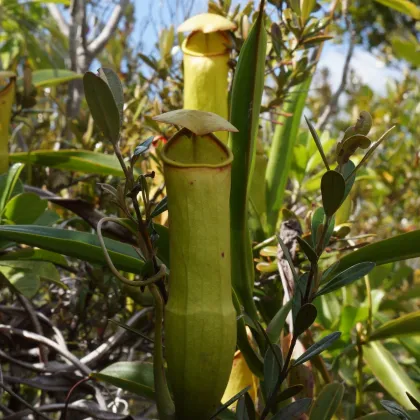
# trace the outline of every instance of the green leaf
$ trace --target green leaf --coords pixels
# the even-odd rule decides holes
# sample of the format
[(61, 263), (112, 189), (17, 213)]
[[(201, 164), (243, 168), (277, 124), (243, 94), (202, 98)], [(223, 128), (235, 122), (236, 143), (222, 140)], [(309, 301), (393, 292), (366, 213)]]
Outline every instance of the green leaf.
[(420, 65), (420, 56), (417, 51), (418, 45), (418, 41), (413, 35), (400, 36), (396, 34), (391, 37), (392, 50), (395, 55), (400, 59), (404, 59), (418, 68)]
[[(32, 72), (32, 83), (36, 88), (48, 86), (53, 86), (71, 81), (77, 79), (81, 79), (82, 75), (75, 72), (69, 70), (57, 69), (44, 69), (40, 70), (36, 70)], [(18, 81), (18, 86), (23, 86), (23, 80), (21, 77)]]
[(164, 197), (156, 206), (149, 217), (153, 218), (157, 216), (166, 211), (167, 211), (167, 197)]
[(124, 176), (123, 172), (116, 157), (112, 155), (108, 155), (92, 151), (74, 150), (62, 150), (58, 151), (46, 150), (42, 150), (29, 153), (23, 152), (10, 154), (10, 162), (19, 162), (35, 164), (66, 170), (78, 172), (91, 173), (99, 175), (103, 175)]
[(324, 286), (316, 293), (315, 297), (317, 297), (331, 292), (349, 284), (361, 278), (367, 274), (375, 267), (375, 263), (371, 262), (364, 262), (355, 265), (341, 272), (334, 277)]
[(345, 163), (342, 167), (341, 172), (345, 180), (345, 191), (343, 199), (343, 201), (346, 199), (350, 192), (354, 184), (356, 177), (356, 171), (355, 173), (356, 168), (354, 164), (350, 159), (349, 161)]
[(119, 111), (120, 119), (120, 125), (122, 124), (123, 118), (124, 98), (123, 87), (120, 80), (118, 76), (112, 69), (108, 68), (100, 68), (98, 71), (99, 75), (102, 79), (106, 81), (114, 97), (115, 102)]
[(408, 15), (412, 17), (417, 20), (419, 20), (420, 18), (420, 10), (412, 1), (404, 0), (376, 0), (377, 2), (382, 4), (397, 11)]
[(407, 335), (413, 335), (420, 334), (420, 309), (418, 311), (411, 313), (385, 323), (378, 328), (373, 331), (369, 337), (369, 341), (388, 338), (393, 337), (397, 337)]
[(248, 392), (239, 400), (236, 410), (236, 418), (239, 420), (255, 420), (256, 418), (255, 413), (255, 409), (253, 401)]
[(13, 197), (5, 206), (3, 215), (10, 221), (16, 224), (31, 224), (35, 222), (47, 208), (47, 201), (40, 198), (37, 194), (31, 193), (23, 193)]
[(412, 409), (413, 407), (405, 392), (409, 392), (415, 399), (420, 399), (420, 394), (416, 386), (409, 377), (405, 371), (398, 363), (394, 356), (379, 342), (372, 342), (363, 346), (363, 356), (366, 363), (376, 378), (390, 395), (405, 409)]
[(38, 261), (12, 260), (0, 260), (0, 271), (17, 291), (27, 297), (32, 298), (38, 290), (40, 286), (40, 279), (54, 282), (64, 288), (66, 288), (66, 286), (60, 282), (60, 276), (55, 266), (51, 263)]
[(276, 399), (277, 403), (288, 400), (288, 399), (293, 397), (301, 392), (304, 388), (305, 387), (301, 384), (297, 384), (299, 385), (294, 385), (287, 388), (280, 393)]
[(292, 366), (297, 366), (304, 363), (320, 353), (329, 347), (341, 336), (341, 332), (334, 332), (323, 338), (319, 341), (308, 348), (298, 359), (293, 362)]
[(311, 234), (312, 246), (316, 248), (317, 242), (317, 235), (319, 228), (320, 225), (324, 223), (325, 215), (324, 209), (322, 208), (317, 208), (313, 214), (311, 222)]
[(330, 168), (327, 160), (319, 137), (315, 129), (310, 121), (305, 117), (305, 119), (307, 124), (309, 128), (314, 141), (320, 154), (324, 164), (327, 170), (330, 170)]
[(154, 138), (154, 136), (150, 136), (150, 137), (137, 146), (136, 147), (134, 151), (133, 156), (137, 157), (144, 153), (148, 151), (153, 142)]
[(115, 144), (119, 140), (121, 124), (120, 113), (112, 91), (107, 82), (100, 77), (91, 72), (87, 72), (83, 77), (84, 86), (86, 99), (93, 118), (105, 138)]
[(3, 260), (24, 260), (39, 261), (50, 262), (57, 265), (64, 267), (68, 267), (67, 260), (62, 255), (57, 253), (41, 249), (37, 249), (25, 248), (20, 250), (8, 253), (0, 257), (0, 263), (2, 259)]
[(0, 266), (0, 272), (7, 280), (10, 284), (16, 291), (29, 299), (33, 298), (38, 291), (40, 287), (40, 280), (39, 276), (29, 272), (25, 271), (17, 271), (9, 267)]
[(309, 261), (315, 263), (318, 259), (318, 257), (314, 249), (302, 238), (298, 236), (296, 238), (301, 248), (301, 249), (305, 254)]
[(281, 332), (284, 327), (288, 313), (290, 312), (292, 306), (292, 302), (290, 299), (286, 304), (282, 306), (272, 319), (268, 325), (266, 331), (267, 335), (272, 343), (277, 343), (279, 340)]
[(239, 393), (234, 396), (221, 406), (218, 409), (211, 417), (209, 420), (216, 419), (219, 414), (225, 410), (236, 401), (240, 399), (241, 397), (247, 393), (247, 391), (252, 387), (250, 386), (245, 387), (247, 388), (242, 389)]
[(298, 400), (283, 408), (274, 415), (270, 420), (286, 420), (300, 419), (301, 415), (307, 412), (311, 406), (312, 400), (311, 398), (304, 398)]
[(254, 375), (263, 380), (263, 362), (260, 355), (256, 352), (250, 344), (247, 333), (246, 328), (244, 317), (242, 313), (242, 309), (238, 298), (233, 288), (232, 289), (232, 298), (235, 308), (237, 315), (237, 342), (238, 346), (242, 353), (248, 366)]
[[(263, 385), (264, 393), (267, 399), (269, 398), (275, 388), (277, 381), (279, 377), (282, 366), (279, 366), (279, 361), (282, 361), (283, 357), (280, 349), (277, 345), (273, 345), (268, 347), (264, 359), (264, 378)], [(273, 351), (276, 353), (274, 355)]]
[(323, 205), (325, 212), (325, 214), (329, 217), (333, 216), (340, 206), (344, 198), (345, 190), (345, 182), (343, 177), (340, 173), (333, 170), (329, 170), (322, 176), (321, 183), (321, 188)]
[(155, 245), (157, 249), (157, 255), (160, 260), (169, 268), (170, 267), (169, 248), (169, 231), (168, 227), (158, 224), (154, 223), (153, 226), (156, 232), (158, 233), (159, 237), (156, 242)]
[(264, 1), (261, 1), (261, 9), (253, 26), (240, 51), (232, 86), (230, 116), (232, 125), (239, 131), (231, 133), (229, 141), (234, 157), (232, 165), (231, 192), (230, 206), (231, 234), (232, 285), (247, 314), (253, 319), (257, 319), (257, 312), (253, 298), (254, 270), (251, 242), (248, 225), (248, 205), (254, 165), (256, 154), (257, 136), (261, 103), (264, 86), (265, 61), (267, 44), (267, 36), (264, 24)]
[(411, 418), (405, 410), (400, 406), (394, 402), (393, 401), (385, 400), (381, 400), (380, 402), (382, 406), (386, 409), (386, 411), (402, 420), (411, 420)]
[[(106, 265), (106, 261), (96, 234), (48, 227), (44, 227), (28, 225), (18, 225), (14, 226), (0, 226), (0, 238), (13, 241), (59, 253), (93, 263)], [(129, 272), (136, 273), (140, 272), (144, 264), (139, 258), (132, 246), (113, 240), (105, 238), (105, 242), (111, 258), (116, 268)]]
[(21, 172), (24, 167), (24, 165), (20, 163), (16, 163), (10, 167), (9, 171), (5, 174), (1, 175), (0, 182), (0, 215), (3, 211), (5, 206), (12, 196), (17, 185), (19, 178)]
[(304, 23), (307, 21), (312, 11), (315, 6), (316, 2), (316, 0), (301, 0), (301, 6), (300, 4), (301, 12), (301, 17)]
[(153, 364), (141, 362), (117, 362), (109, 366), (99, 372), (92, 373), (90, 376), (95, 379), (109, 383), (117, 387), (140, 396), (153, 399), (154, 397), (154, 387)]
[(341, 258), (335, 271), (343, 271), (348, 268), (362, 262), (370, 261), (378, 265), (386, 264), (386, 263), (404, 260), (406, 259), (415, 258), (420, 256), (420, 248), (418, 245), (420, 242), (420, 230), (416, 230), (381, 241), (368, 245)]
[(291, 100), (284, 109), (285, 112), (294, 114), (290, 118), (279, 117), (279, 122), (284, 125), (277, 124), (275, 130), (270, 151), (266, 174), (266, 191), (267, 213), (267, 226), (269, 235), (274, 234), (278, 219), (279, 212), (283, 204), (285, 190), (292, 162), (294, 145), (298, 136), (299, 126), (312, 78), (308, 77), (304, 82), (296, 87), (291, 93)]
[(331, 383), (324, 386), (318, 396), (310, 411), (309, 420), (328, 420), (332, 419), (340, 404), (342, 400), (344, 393), (344, 387), (342, 384), (334, 382), (336, 383)]
[(294, 326), (295, 330), (294, 333), (297, 337), (304, 332), (312, 325), (315, 320), (317, 316), (317, 310), (315, 306), (311, 303), (307, 303), (300, 307), (295, 319)]
[(332, 216), (330, 222), (328, 226), (327, 232), (324, 239), (323, 247), (325, 248), (328, 244), (331, 237), (334, 231), (335, 223), (335, 216), (336, 215)]

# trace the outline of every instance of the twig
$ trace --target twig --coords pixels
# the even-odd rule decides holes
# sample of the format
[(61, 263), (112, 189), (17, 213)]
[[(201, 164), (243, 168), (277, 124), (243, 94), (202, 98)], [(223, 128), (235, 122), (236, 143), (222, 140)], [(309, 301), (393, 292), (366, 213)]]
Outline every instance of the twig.
[(88, 378), (84, 378), (80, 380), (75, 384), (72, 387), (68, 393), (66, 397), (65, 404), (62, 414), (61, 419), (66, 420), (67, 418), (67, 413), (70, 400), (72, 394), (75, 389), (81, 384), (85, 382), (90, 380), (89, 376)]
[[(22, 398), (18, 395), (14, 393), (11, 389), (2, 383), (0, 383), (0, 387), (14, 398), (16, 399), (25, 406), (29, 408), (31, 411), (35, 413), (42, 418), (46, 420), (52, 420), (47, 416), (45, 415), (37, 409), (32, 406)], [(18, 419), (23, 417), (13, 417), (17, 414), (12, 414), (14, 415), (8, 416), (4, 419), (6, 420), (7, 419), (14, 418)]]
[(343, 0), (342, 4), (343, 12), (346, 24), (346, 29), (348, 33), (350, 33), (349, 47), (347, 53), (343, 69), (342, 76), (340, 84), (331, 99), (330, 102), (326, 107), (323, 113), (319, 119), (316, 125), (316, 129), (323, 130), (332, 114), (336, 111), (338, 101), (341, 95), (344, 91), (346, 87), (350, 65), (351, 59), (354, 51), (355, 39), (355, 34), (353, 29), (351, 20), (350, 16), (348, 12), (348, 0)]
[(91, 371), (84, 363), (71, 353), (67, 350), (64, 349), (55, 342), (49, 339), (38, 334), (8, 326), (9, 325), (0, 324), (0, 332), (8, 333), (12, 335), (17, 335), (28, 339), (35, 342), (44, 344), (49, 347), (55, 350), (68, 360), (78, 367), (80, 371), (87, 375), (90, 375)]
[(0, 358), (6, 360), (11, 363), (15, 364), (24, 368), (30, 370), (41, 373), (45, 373), (49, 372), (48, 369), (42, 367), (38, 367), (30, 363), (24, 362), (18, 359), (16, 359), (10, 356), (6, 353), (1, 350), (0, 351)]
[[(97, 420), (122, 420), (128, 417), (125, 415), (117, 414), (107, 411), (99, 411), (92, 408), (90, 410), (88, 404), (86, 404), (86, 401), (78, 401), (68, 406), (68, 410), (79, 412)], [(57, 403), (45, 405), (38, 407), (38, 411), (43, 412), (55, 412), (63, 410), (65, 403)], [(22, 410), (22, 411), (12, 414), (4, 418), (4, 420), (20, 420), (32, 412), (29, 410)], [(144, 417), (138, 420), (146, 420)]]
[(115, 7), (112, 13), (104, 27), (97, 37), (90, 42), (87, 47), (87, 51), (90, 55), (95, 56), (100, 53), (116, 30), (126, 8), (129, 3), (128, 0), (121, 0), (119, 4)]
[[(56, 336), (56, 340), (58, 344), (62, 346), (64, 349), (68, 350), (66, 342), (60, 330), (56, 327), (54, 325), (47, 316), (40, 312), (35, 312), (36, 316), (40, 319), (40, 321), (46, 324), (52, 329)], [(25, 312), (25, 309), (21, 308), (3, 305), (0, 305), (0, 312), (16, 312), (21, 313)]]
[[(81, 359), (80, 358), (80, 362), (87, 365), (91, 365), (92, 364), (101, 358), (113, 347), (117, 345), (124, 338), (128, 331), (124, 329), (120, 329), (104, 343), (92, 352)], [(138, 320), (144, 316), (154, 308), (145, 308), (140, 311), (135, 313), (125, 324), (131, 327), (136, 324)]]
[[(35, 332), (41, 336), (44, 336), (44, 332), (34, 309), (30, 301), (26, 297), (19, 293), (18, 292), (17, 296), (20, 302), (26, 311), (33, 325)], [(40, 361), (45, 364), (48, 362), (48, 348), (41, 344), (39, 345)]]

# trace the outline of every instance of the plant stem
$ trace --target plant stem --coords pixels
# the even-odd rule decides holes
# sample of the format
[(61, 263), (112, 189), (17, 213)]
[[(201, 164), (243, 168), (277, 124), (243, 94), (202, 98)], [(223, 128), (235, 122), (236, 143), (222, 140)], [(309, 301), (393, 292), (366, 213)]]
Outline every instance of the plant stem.
[(368, 276), (367, 274), (364, 278), (366, 288), (366, 292), (368, 304), (368, 309), (367, 330), (367, 335), (369, 336), (371, 332), (372, 328), (372, 320), (373, 316), (372, 301), (371, 288), (370, 281)]
[(358, 323), (356, 327), (357, 335), (357, 350), (358, 354), (357, 363), (357, 368), (356, 401), (356, 411), (359, 412), (363, 404), (363, 357), (362, 334), (362, 324)]

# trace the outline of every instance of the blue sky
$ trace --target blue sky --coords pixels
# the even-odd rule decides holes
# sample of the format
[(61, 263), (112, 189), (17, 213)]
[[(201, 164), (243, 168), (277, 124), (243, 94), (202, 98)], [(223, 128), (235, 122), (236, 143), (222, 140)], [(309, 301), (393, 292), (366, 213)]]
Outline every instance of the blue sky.
[[(136, 11), (136, 26), (135, 30), (143, 40), (145, 48), (145, 53), (151, 50), (156, 40), (158, 31), (171, 22), (170, 15), (167, 7), (168, 3), (174, 9), (176, 21), (175, 26), (181, 23), (183, 15), (181, 10), (176, 10), (176, 6), (180, 0), (134, 0)], [(374, 90), (379, 93), (384, 93), (387, 81), (390, 79), (401, 78), (401, 74), (396, 70), (385, 67), (376, 59), (374, 55), (361, 48), (356, 48), (351, 62), (351, 66), (359, 77)], [(331, 82), (334, 88), (339, 85), (341, 78), (341, 74), (347, 50), (346, 45), (336, 45), (329, 41), (325, 45), (320, 62), (320, 67), (328, 67), (331, 75)], [(192, 14), (197, 14), (207, 11), (207, 0), (190, 0), (192, 3)], [(247, 0), (232, 0), (232, 4), (246, 4)], [(152, 20), (157, 24), (152, 25)]]

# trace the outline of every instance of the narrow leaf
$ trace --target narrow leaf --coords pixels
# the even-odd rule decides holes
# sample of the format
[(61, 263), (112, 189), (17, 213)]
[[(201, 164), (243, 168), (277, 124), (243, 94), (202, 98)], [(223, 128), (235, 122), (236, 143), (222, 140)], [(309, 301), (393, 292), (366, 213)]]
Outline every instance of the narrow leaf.
[(315, 263), (318, 259), (318, 257), (314, 249), (302, 238), (298, 236), (296, 238), (302, 250), (305, 254), (309, 260), (310, 262)]
[(293, 366), (297, 366), (304, 363), (320, 353), (329, 347), (341, 336), (341, 332), (335, 332), (330, 334), (308, 348), (305, 353), (300, 356), (297, 360), (293, 362)]
[(82, 78), (82, 75), (69, 70), (59, 69), (44, 69), (40, 70), (36, 70), (32, 72), (32, 83), (36, 88), (47, 86), (53, 86), (73, 80)]
[(325, 215), (324, 209), (323, 208), (319, 208), (317, 209), (316, 209), (312, 216), (311, 225), (311, 234), (312, 246), (316, 248), (317, 242), (317, 233), (319, 229), (319, 226), (324, 223)]
[(294, 385), (288, 388), (287, 388), (280, 393), (277, 398), (277, 403), (281, 402), (293, 397), (301, 392), (304, 388), (305, 387), (301, 384), (297, 384), (299, 385)]
[[(282, 361), (282, 354), (280, 349), (277, 345), (273, 345), (267, 349), (264, 360), (264, 378), (263, 387), (266, 398), (270, 398), (269, 397), (275, 388), (277, 381), (279, 377), (280, 371), (282, 367), (281, 364), (279, 366), (279, 360)], [(273, 351), (276, 353), (274, 355)]]
[(284, 195), (293, 157), (293, 151), (296, 141), (299, 129), (300, 123), (308, 92), (312, 79), (311, 75), (302, 84), (297, 86), (291, 94), (291, 100), (285, 108), (285, 112), (293, 114), (290, 118), (280, 117), (278, 121), (284, 125), (277, 125), (274, 134), (269, 157), (266, 174), (266, 194), (268, 234), (274, 234), (278, 219), (279, 212), (283, 204)]
[(382, 4), (397, 11), (408, 15), (412, 17), (417, 20), (420, 20), (420, 10), (416, 5), (416, 4), (411, 1), (407, 0), (376, 0), (377, 2)]
[(220, 407), (218, 409), (211, 417), (209, 420), (216, 419), (219, 414), (223, 411), (225, 410), (236, 401), (240, 399), (241, 397), (247, 393), (247, 391), (252, 387), (248, 386), (242, 390), (237, 394)]
[(124, 98), (123, 87), (120, 80), (118, 76), (112, 69), (108, 68), (100, 68), (98, 71), (100, 77), (106, 81), (114, 97), (115, 102), (119, 111), (120, 119), (120, 126), (122, 125), (123, 119)]
[(317, 310), (315, 306), (311, 303), (307, 303), (300, 307), (299, 311), (296, 316), (294, 324), (295, 331), (294, 332), (295, 335), (298, 336), (304, 332), (312, 325), (315, 320), (317, 316)]
[[(117, 158), (113, 155), (108, 155), (91, 151), (75, 150), (61, 150), (57, 151), (51, 150), (40, 150), (29, 153), (25, 152), (14, 153), (10, 154), (10, 161), (35, 164), (65, 170), (103, 175), (123, 176), (124, 175)], [(138, 170), (134, 171), (139, 174)]]
[(157, 216), (166, 211), (167, 211), (167, 197), (164, 197), (156, 206), (154, 209), (151, 214), (151, 218), (157, 217)]
[(272, 344), (273, 343), (278, 343), (280, 336), (285, 324), (287, 316), (291, 309), (292, 305), (292, 301), (290, 299), (286, 304), (282, 306), (272, 319), (268, 325), (266, 332)]
[(377, 265), (382, 265), (391, 262), (399, 261), (407, 259), (419, 257), (420, 255), (420, 248), (418, 245), (420, 242), (420, 230), (416, 230), (368, 245), (341, 258), (335, 271), (343, 271), (348, 268), (362, 262), (372, 261)]
[(298, 400), (283, 408), (272, 417), (271, 420), (296, 420), (300, 418), (300, 416), (308, 411), (311, 405), (312, 399), (308, 398), (304, 398)]
[(410, 313), (398, 318), (385, 323), (378, 328), (373, 331), (369, 337), (369, 341), (388, 338), (393, 337), (397, 337), (407, 335), (413, 335), (420, 334), (420, 309), (417, 312)]
[[(14, 226), (0, 226), (0, 238), (5, 239), (51, 251), (56, 252), (72, 257), (78, 258), (84, 261), (106, 265), (106, 261), (96, 234), (46, 227), (27, 225), (18, 225)], [(144, 265), (135, 251), (132, 246), (113, 240), (105, 238), (105, 242), (111, 258), (115, 266), (119, 269), (134, 273), (139, 273)]]
[(398, 363), (394, 356), (379, 342), (371, 342), (363, 346), (363, 356), (366, 363), (376, 378), (390, 395), (405, 409), (412, 409), (413, 406), (406, 394), (408, 391), (415, 399), (420, 400), (420, 394), (415, 384), (410, 378), (402, 367)]
[(105, 138), (115, 144), (119, 139), (121, 123), (119, 110), (111, 90), (107, 82), (100, 77), (91, 72), (86, 72), (83, 78), (86, 99), (93, 118)]
[(323, 149), (320, 139), (314, 127), (310, 121), (305, 115), (305, 119), (307, 124), (309, 128), (314, 141), (321, 156), (324, 164), (327, 170), (330, 170), (330, 168)]
[(386, 410), (388, 412), (394, 416), (397, 417), (402, 420), (411, 420), (411, 418), (405, 410), (400, 406), (394, 402), (393, 401), (385, 400), (381, 400), (380, 402), (381, 404)]
[(95, 379), (109, 383), (126, 391), (132, 392), (137, 395), (149, 398), (154, 398), (154, 388), (153, 365), (154, 364), (141, 362), (117, 362), (98, 372), (90, 374)]
[(258, 16), (243, 45), (240, 52), (232, 86), (230, 115), (232, 124), (239, 130), (230, 134), (229, 145), (233, 153), (230, 208), (231, 234), (232, 285), (247, 314), (254, 319), (258, 318), (253, 298), (254, 272), (251, 240), (249, 235), (248, 218), (248, 206), (256, 152), (257, 136), (261, 103), (264, 86), (265, 59), (267, 44), (267, 36), (264, 24), (264, 0), (261, 0)]
[(151, 136), (135, 148), (133, 155), (134, 156), (139, 156), (149, 150), (150, 147), (155, 137)]
[(0, 181), (1, 192), (0, 201), (0, 213), (2, 213), (6, 204), (10, 199), (14, 191), (19, 178), (21, 172), (24, 167), (24, 165), (20, 163), (15, 163), (17, 164), (12, 165), (9, 170), (6, 174), (1, 176)]
[(331, 170), (325, 173), (322, 177), (321, 182), (321, 189), (323, 205), (326, 215), (330, 217), (337, 211), (342, 202), (344, 198), (345, 190), (345, 182), (343, 176), (338, 172)]
[(367, 274), (375, 267), (375, 263), (371, 262), (366, 262), (357, 264), (338, 274), (334, 277), (323, 287), (316, 293), (315, 297), (317, 297), (331, 292), (347, 285), (361, 278)]
[(328, 420), (332, 419), (340, 404), (342, 400), (344, 393), (344, 386), (339, 383), (331, 383), (324, 386), (318, 396), (310, 411), (309, 420)]

